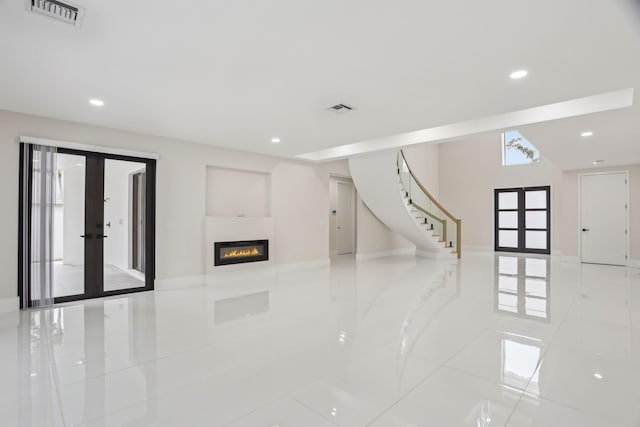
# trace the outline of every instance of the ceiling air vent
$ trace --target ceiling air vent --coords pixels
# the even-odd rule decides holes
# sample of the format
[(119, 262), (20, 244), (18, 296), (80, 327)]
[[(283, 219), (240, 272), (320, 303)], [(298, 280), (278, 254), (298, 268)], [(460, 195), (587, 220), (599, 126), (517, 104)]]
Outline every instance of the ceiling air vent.
[(79, 26), (84, 15), (84, 8), (68, 3), (55, 0), (25, 0), (25, 6), (28, 11), (42, 14), (74, 26)]
[(348, 112), (352, 110), (353, 110), (353, 108), (347, 105), (343, 104), (337, 104), (327, 108), (327, 110), (337, 113), (341, 113), (340, 114)]

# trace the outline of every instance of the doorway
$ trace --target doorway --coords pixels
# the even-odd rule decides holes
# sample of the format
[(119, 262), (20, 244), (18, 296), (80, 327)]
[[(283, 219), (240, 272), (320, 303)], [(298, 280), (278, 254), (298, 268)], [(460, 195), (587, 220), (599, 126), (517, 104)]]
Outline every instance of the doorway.
[(355, 254), (356, 250), (356, 189), (351, 179), (346, 177), (338, 176), (330, 176), (330, 207), (331, 211), (330, 220), (330, 256), (351, 254)]
[[(30, 144), (21, 144), (21, 191), (20, 282), (19, 290), (22, 308), (37, 306), (43, 292), (50, 295), (50, 304), (149, 290), (154, 288), (155, 252), (155, 160), (62, 148), (53, 148), (48, 158), (48, 169), (41, 166), (42, 155)], [(51, 202), (47, 203), (50, 214), (43, 208), (41, 201), (45, 199), (45, 192), (51, 193)], [(47, 182), (46, 188), (35, 185), (38, 181)], [(39, 275), (37, 270), (45, 271), (46, 275)], [(51, 251), (38, 250), (47, 246)]]
[(581, 262), (586, 263), (606, 264), (623, 266), (627, 265), (629, 249), (628, 184), (628, 171), (623, 171), (605, 173), (585, 174), (579, 176), (580, 184), (580, 214), (579, 225)]
[(551, 220), (550, 207), (550, 186), (501, 189), (494, 189), (495, 219), (495, 250), (499, 251), (529, 253), (550, 254), (551, 238), (550, 224)]
[(355, 191), (353, 183), (343, 182), (337, 182), (337, 201), (336, 224), (336, 246), (338, 255), (347, 254), (355, 253), (355, 231), (354, 227), (355, 219)]

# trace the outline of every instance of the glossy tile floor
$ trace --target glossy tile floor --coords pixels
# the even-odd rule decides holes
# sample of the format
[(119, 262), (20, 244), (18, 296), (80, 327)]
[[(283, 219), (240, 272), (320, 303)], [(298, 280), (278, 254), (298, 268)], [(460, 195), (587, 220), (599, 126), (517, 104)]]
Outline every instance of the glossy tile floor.
[(201, 426), (262, 427), (551, 426), (640, 426), (640, 277), (638, 269), (572, 263), (553, 258), (467, 253), (458, 266), (407, 257), (354, 263), (350, 257), (338, 258), (331, 268), (272, 274), (200, 287), (99, 300), (0, 318), (0, 426)]

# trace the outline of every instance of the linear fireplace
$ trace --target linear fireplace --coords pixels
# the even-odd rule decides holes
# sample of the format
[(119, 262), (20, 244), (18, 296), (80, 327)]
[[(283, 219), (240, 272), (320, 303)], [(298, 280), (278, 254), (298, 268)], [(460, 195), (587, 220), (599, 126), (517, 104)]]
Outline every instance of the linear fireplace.
[(269, 258), (269, 240), (252, 240), (250, 241), (218, 242), (214, 242), (214, 265), (217, 266), (250, 262), (267, 261)]

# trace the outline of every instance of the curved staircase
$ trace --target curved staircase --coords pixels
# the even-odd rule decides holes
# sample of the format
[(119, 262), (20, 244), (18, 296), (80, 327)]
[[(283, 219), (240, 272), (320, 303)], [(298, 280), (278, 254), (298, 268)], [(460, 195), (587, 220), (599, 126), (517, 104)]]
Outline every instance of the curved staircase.
[(461, 221), (444, 208), (428, 191), (411, 170), (403, 152), (385, 151), (349, 158), (349, 164), (353, 181), (361, 198), (378, 219), (388, 227), (416, 245), (416, 254), (432, 258), (460, 258)]

